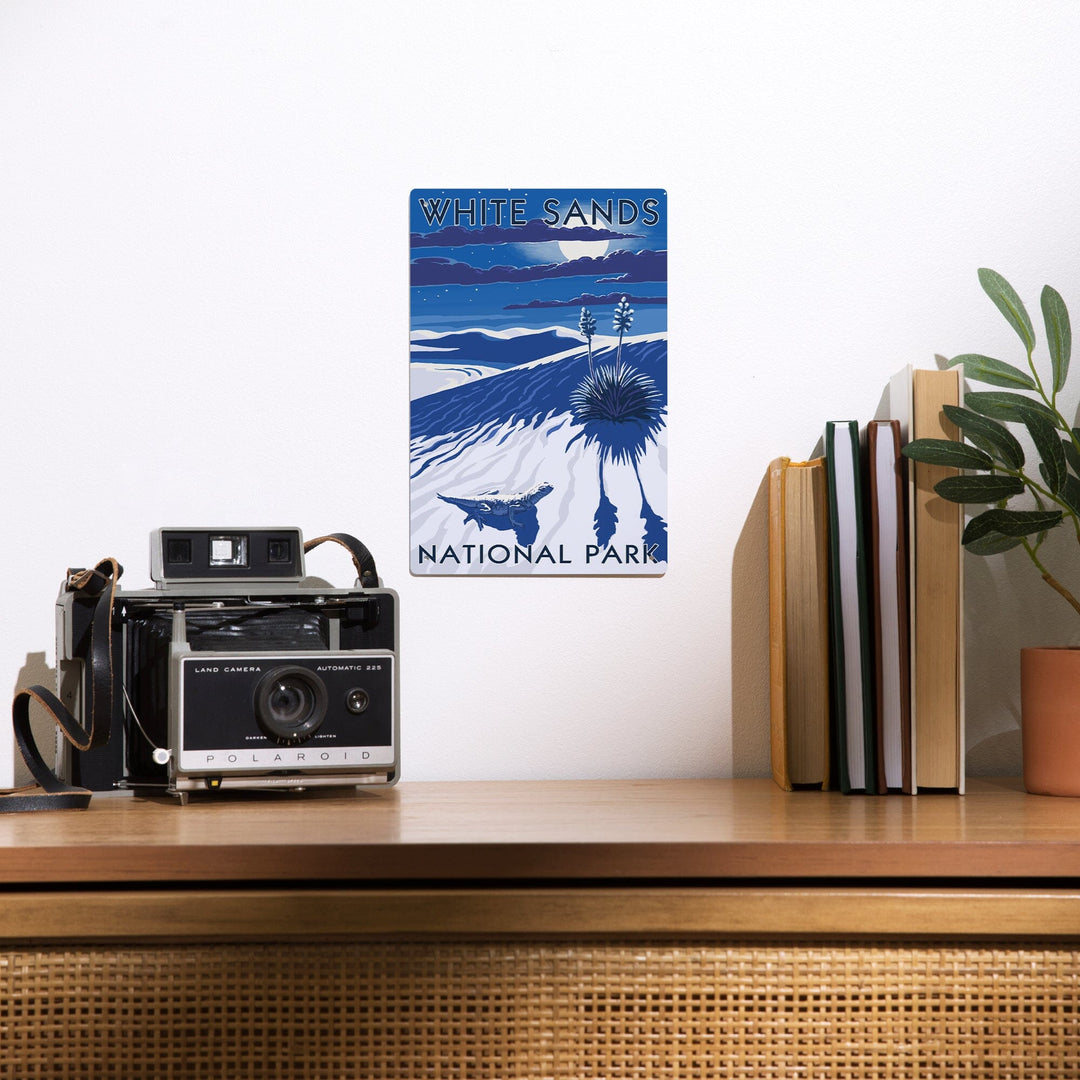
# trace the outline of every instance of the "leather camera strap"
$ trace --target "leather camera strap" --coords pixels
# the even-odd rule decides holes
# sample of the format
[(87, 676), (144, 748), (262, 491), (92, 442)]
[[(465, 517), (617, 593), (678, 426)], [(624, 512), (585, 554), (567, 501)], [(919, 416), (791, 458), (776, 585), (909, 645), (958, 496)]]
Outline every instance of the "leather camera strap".
[(328, 541), (335, 542), (350, 552), (361, 588), (378, 588), (378, 575), (374, 559), (370, 552), (360, 540), (346, 533), (333, 533), (307, 541), (304, 545), (305, 553)]
[(92, 796), (89, 790), (68, 784), (59, 778), (45, 761), (37, 745), (30, 723), (31, 703), (37, 703), (49, 714), (67, 741), (81, 751), (102, 745), (109, 739), (113, 708), (112, 618), (117, 584), (123, 570), (115, 558), (101, 560), (93, 569), (69, 571), (66, 584), (68, 591), (79, 593), (94, 600), (86, 658), (90, 677), (88, 723), (84, 727), (52, 691), (39, 684), (17, 691), (12, 704), (12, 722), (16, 743), (36, 783), (0, 795), (0, 812), (52, 809), (86, 809)]

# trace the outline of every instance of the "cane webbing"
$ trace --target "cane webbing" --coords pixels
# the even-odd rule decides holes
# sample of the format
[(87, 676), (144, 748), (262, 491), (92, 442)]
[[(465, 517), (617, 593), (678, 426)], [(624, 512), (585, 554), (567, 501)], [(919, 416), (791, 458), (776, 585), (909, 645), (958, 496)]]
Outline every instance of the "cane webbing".
[(47, 947), (0, 951), (0, 1077), (209, 1077), (444, 1078), (648, 1078), (780, 1077), (879, 1078), (1075, 1078), (1080, 1076), (1080, 949), (1028, 944), (851, 944), (568, 942), (493, 941), (266, 945), (157, 945), (71, 949)]

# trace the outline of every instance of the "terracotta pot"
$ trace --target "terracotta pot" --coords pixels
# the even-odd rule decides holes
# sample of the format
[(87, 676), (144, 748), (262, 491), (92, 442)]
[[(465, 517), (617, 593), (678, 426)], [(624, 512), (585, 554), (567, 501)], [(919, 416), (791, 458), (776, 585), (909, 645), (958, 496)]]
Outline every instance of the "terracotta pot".
[(1024, 786), (1029, 793), (1080, 797), (1080, 648), (1062, 647), (1058, 648), (1026, 648), (1021, 650), (1021, 719)]

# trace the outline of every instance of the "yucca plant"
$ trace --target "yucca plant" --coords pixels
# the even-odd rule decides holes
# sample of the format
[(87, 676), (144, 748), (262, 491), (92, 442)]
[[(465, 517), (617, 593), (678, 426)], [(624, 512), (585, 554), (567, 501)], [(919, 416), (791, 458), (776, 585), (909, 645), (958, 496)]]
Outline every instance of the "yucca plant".
[[(1059, 293), (1048, 285), (1042, 289), (1041, 304), (1050, 363), (1049, 378), (1045, 380), (1034, 362), (1036, 339), (1031, 319), (1016, 291), (1000, 274), (986, 268), (977, 271), (981, 286), (1019, 336), (1027, 354), (1027, 370), (981, 354), (962, 354), (944, 362), (950, 367), (962, 364), (966, 378), (1003, 389), (966, 393), (964, 407), (944, 406), (945, 415), (959, 428), (967, 443), (928, 438), (911, 441), (902, 452), (915, 461), (969, 470), (940, 481), (934, 488), (941, 497), (955, 503), (991, 505), (968, 520), (961, 540), (966, 550), (987, 556), (1022, 546), (1045, 581), (1080, 613), (1080, 601), (1046, 568), (1039, 553), (1049, 531), (1067, 522), (1080, 544), (1080, 427), (1071, 426), (1057, 405), (1066, 382), (1071, 352), (1071, 331), (1068, 310)], [(1005, 425), (1010, 422), (1026, 428), (1039, 459), (1037, 473), (1014, 434)], [(1010, 501), (1023, 496), (1026, 509), (1016, 509)]]

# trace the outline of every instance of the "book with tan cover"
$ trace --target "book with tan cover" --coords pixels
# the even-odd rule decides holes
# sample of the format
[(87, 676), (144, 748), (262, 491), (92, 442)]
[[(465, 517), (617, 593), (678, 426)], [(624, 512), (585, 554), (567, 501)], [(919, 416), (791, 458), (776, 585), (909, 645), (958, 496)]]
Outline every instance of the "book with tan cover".
[[(943, 790), (965, 792), (963, 562), (962, 551), (963, 507), (940, 498), (933, 490), (935, 484), (958, 470), (908, 461), (908, 514), (911, 724), (914, 768), (914, 790)], [(914, 369), (905, 366), (892, 380), (889, 389), (892, 414), (901, 420), (903, 443), (918, 438), (945, 438), (959, 441), (959, 430), (944, 416), (942, 405), (963, 403), (962, 369)]]
[(782, 456), (769, 466), (769, 593), (771, 754), (773, 779), (785, 790), (801, 786), (830, 786), (829, 722), (829, 663), (827, 510), (825, 464), (821, 458), (799, 463)]
[[(963, 746), (963, 621), (962, 556), (963, 506), (940, 498), (932, 488), (944, 477), (957, 474), (958, 469), (912, 462), (913, 570), (913, 652), (915, 672), (913, 687), (917, 787), (964, 791)], [(957, 369), (912, 371), (912, 438), (943, 438), (959, 441), (959, 430), (943, 415), (943, 404), (961, 405), (961, 370)]]

